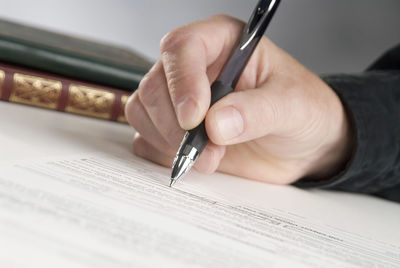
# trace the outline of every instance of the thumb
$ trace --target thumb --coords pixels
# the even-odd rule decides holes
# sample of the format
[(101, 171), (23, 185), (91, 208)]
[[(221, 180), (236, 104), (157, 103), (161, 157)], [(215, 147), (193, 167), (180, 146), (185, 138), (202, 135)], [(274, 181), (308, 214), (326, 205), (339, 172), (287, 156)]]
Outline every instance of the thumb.
[(239, 143), (259, 138), (268, 134), (276, 132), (281, 128), (281, 122), (284, 121), (282, 110), (283, 106), (283, 98), (272, 90), (264, 89), (252, 89), (244, 91), (233, 92), (220, 100), (211, 107), (206, 118), (206, 129), (210, 140), (216, 144), (223, 145), (227, 145)]

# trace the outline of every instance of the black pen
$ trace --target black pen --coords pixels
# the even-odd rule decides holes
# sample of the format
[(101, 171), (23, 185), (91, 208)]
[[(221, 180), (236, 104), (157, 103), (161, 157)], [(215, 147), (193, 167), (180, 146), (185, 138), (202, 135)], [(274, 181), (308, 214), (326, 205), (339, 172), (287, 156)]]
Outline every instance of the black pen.
[[(260, 0), (257, 5), (244, 29), (241, 37), (233, 50), (229, 59), (226, 63), (221, 72), (215, 81), (211, 86), (211, 106), (220, 99), (233, 91), (246, 65), (257, 45), (264, 33), (281, 0)], [(208, 143), (208, 138), (205, 127), (205, 120), (201, 124), (195, 128), (186, 132), (177, 153), (173, 163), (171, 176), (170, 187), (180, 178), (188, 172), (200, 154)]]

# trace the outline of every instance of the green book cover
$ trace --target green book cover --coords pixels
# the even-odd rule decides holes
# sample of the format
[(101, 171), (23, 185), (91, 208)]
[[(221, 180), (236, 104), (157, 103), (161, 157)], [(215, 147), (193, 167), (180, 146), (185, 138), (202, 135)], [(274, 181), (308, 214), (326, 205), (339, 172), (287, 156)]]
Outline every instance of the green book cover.
[(60, 75), (130, 91), (135, 90), (144, 74), (148, 71), (152, 63), (140, 55), (130, 50), (57, 33), (28, 26), (0, 19), (0, 61), (21, 65), (31, 68), (54, 73)]

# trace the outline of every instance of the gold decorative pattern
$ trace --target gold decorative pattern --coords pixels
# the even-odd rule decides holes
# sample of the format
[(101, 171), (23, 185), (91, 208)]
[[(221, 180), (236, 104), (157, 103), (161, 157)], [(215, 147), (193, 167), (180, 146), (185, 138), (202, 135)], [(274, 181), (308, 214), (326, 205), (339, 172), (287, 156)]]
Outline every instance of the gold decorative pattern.
[(80, 85), (71, 84), (69, 88), (69, 93), (68, 102), (65, 111), (78, 114), (91, 116), (99, 118), (107, 119), (111, 119), (112, 109), (115, 99), (115, 94), (108, 91)]
[(117, 121), (124, 123), (128, 123), (126, 118), (125, 115), (125, 106), (129, 97), (129, 96), (126, 95), (122, 95), (121, 98), (121, 110), (119, 115), (117, 119)]
[(61, 95), (62, 87), (62, 83), (59, 81), (41, 78), (41, 77), (15, 73), (13, 77), (13, 81), (14, 85), (9, 99), (13, 102), (31, 105), (51, 109), (56, 109), (59, 99)]
[(2, 96), (2, 91), (5, 78), (5, 72), (2, 70), (0, 70), (0, 99)]

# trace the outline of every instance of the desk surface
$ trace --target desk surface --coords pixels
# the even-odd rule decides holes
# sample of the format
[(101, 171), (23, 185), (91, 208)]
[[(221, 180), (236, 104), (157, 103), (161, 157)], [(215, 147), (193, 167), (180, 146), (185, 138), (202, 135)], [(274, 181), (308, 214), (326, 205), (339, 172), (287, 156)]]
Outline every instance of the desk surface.
[[(0, 164), (12, 160), (33, 159), (52, 156), (60, 156), (82, 152), (99, 151), (106, 153), (120, 152), (129, 155), (132, 151), (131, 142), (135, 131), (127, 125), (79, 116), (16, 104), (4, 102), (0, 102), (0, 120), (1, 124), (0, 139)], [(321, 221), (338, 223), (344, 228), (348, 228), (363, 234), (378, 237), (384, 241), (400, 246), (400, 204), (395, 203), (364, 195), (317, 190), (309, 191), (303, 203), (294, 196), (290, 199), (290, 194), (294, 193), (291, 186), (284, 187), (278, 191), (285, 196), (284, 200), (289, 207), (302, 211), (309, 211), (311, 215), (318, 215)], [(254, 202), (277, 201), (278, 196), (264, 197), (263, 191), (255, 188), (255, 196), (259, 195), (259, 200)], [(312, 202), (314, 197), (319, 197), (316, 202), (325, 201), (317, 205)], [(331, 208), (341, 209), (332, 213)]]
[[(214, 266), (222, 261), (226, 267), (235, 265), (239, 267), (265, 267), (266, 261), (277, 267), (308, 267), (309, 261), (318, 266), (343, 267), (345, 261), (348, 267), (365, 267), (362, 263), (389, 264), (395, 268), (400, 262), (398, 251), (400, 244), (400, 205), (375, 198), (361, 195), (317, 190), (308, 191), (289, 186), (270, 185), (222, 174), (205, 175), (192, 172), (174, 188), (168, 188), (170, 170), (134, 157), (131, 148), (133, 130), (126, 125), (0, 101), (0, 208), (0, 266), (15, 267), (87, 267), (131, 267), (140, 263), (145, 267), (172, 267), (171, 263), (178, 262), (174, 267), (192, 267), (193, 262), (200, 261), (199, 267), (209, 267), (208, 261), (212, 260)], [(116, 175), (127, 174), (124, 180), (110, 181)], [(177, 262), (176, 245), (182, 258)], [(92, 151), (96, 158), (85, 156)], [(83, 173), (73, 169), (80, 166)], [(159, 245), (171, 249), (166, 252)], [(158, 177), (159, 181), (150, 180)]]

